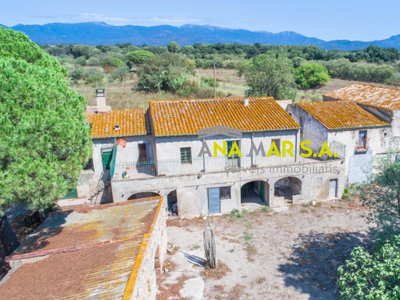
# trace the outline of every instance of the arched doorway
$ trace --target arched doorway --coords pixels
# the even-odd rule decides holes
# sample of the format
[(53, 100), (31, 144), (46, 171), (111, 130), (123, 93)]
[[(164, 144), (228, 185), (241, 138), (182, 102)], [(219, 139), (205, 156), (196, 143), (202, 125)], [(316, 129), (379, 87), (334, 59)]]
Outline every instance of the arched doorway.
[(143, 192), (139, 193), (136, 193), (132, 195), (127, 199), (129, 200), (133, 200), (145, 198), (160, 196), (158, 193), (150, 192)]
[(242, 209), (250, 210), (254, 210), (260, 208), (260, 206), (269, 205), (269, 186), (268, 182), (264, 181), (254, 181), (244, 184), (241, 188), (241, 199)]
[(286, 204), (292, 204), (295, 196), (297, 195), (301, 195), (301, 192), (302, 184), (301, 180), (295, 177), (287, 177), (280, 179), (275, 183), (274, 188), (274, 196), (278, 201), (280, 197), (282, 199), (283, 199)]
[(168, 209), (171, 215), (174, 216), (178, 216), (178, 205), (177, 196), (177, 192), (176, 190), (172, 190), (167, 196), (168, 205)]

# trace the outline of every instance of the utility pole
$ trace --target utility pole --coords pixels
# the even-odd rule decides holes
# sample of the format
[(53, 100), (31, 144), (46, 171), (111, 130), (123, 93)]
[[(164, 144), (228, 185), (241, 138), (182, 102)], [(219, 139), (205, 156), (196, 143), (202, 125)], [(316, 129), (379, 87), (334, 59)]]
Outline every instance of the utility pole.
[(216, 71), (215, 62), (213, 63), (214, 71), (214, 99), (216, 99)]

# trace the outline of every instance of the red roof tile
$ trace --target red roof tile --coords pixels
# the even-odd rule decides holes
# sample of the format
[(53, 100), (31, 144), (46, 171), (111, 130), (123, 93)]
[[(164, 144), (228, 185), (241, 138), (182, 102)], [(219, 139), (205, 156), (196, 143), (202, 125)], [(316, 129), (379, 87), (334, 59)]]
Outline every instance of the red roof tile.
[(243, 104), (244, 98), (203, 99), (199, 100), (182, 100), (150, 101), (150, 112), (155, 136), (197, 135), (199, 130), (219, 126), (223, 126), (237, 129), (247, 132), (297, 129), (299, 126), (289, 114), (271, 97), (262, 97), (258, 98), (249, 98), (249, 106)]
[(374, 115), (368, 112), (355, 103), (354, 102), (334, 101), (326, 101), (322, 102), (301, 102), (296, 104), (306, 111), (328, 129), (360, 128), (365, 127), (373, 127), (390, 126), (390, 124), (380, 119)]
[(370, 106), (377, 107), (389, 110), (396, 110), (400, 109), (400, 89), (390, 88), (386, 87), (374, 86), (363, 84), (353, 84), (343, 88), (326, 93), (323, 97), (328, 97), (334, 99), (348, 101), (353, 101), (361, 104)]
[[(150, 133), (149, 125), (145, 109), (122, 109), (118, 110), (112, 110), (108, 112), (95, 114), (93, 119), (91, 135), (92, 138), (103, 138), (121, 136), (135, 136), (146, 135)], [(117, 130), (119, 125), (119, 130)]]

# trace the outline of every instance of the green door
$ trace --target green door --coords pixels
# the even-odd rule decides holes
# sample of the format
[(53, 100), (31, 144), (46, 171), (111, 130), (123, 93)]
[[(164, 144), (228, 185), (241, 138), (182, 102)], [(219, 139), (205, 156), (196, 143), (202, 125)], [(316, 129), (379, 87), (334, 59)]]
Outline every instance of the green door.
[(103, 170), (108, 170), (110, 169), (110, 165), (112, 158), (112, 150), (108, 151), (103, 151), (102, 154)]
[(67, 199), (78, 198), (77, 189), (76, 189), (69, 191), (65, 196), (60, 199)]

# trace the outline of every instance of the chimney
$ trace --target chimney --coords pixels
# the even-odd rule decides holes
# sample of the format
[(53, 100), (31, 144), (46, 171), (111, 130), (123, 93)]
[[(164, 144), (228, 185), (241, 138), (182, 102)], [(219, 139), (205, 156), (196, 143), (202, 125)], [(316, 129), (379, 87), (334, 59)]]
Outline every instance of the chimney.
[(105, 96), (105, 88), (96, 88), (95, 90), (96, 94), (96, 98), (97, 108), (98, 113), (103, 113), (107, 111)]
[(244, 106), (248, 106), (249, 105), (248, 94), (248, 90), (245, 90), (245, 93)]

